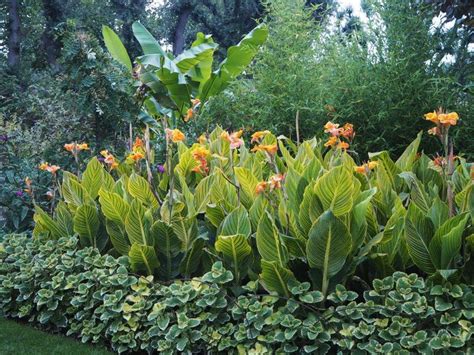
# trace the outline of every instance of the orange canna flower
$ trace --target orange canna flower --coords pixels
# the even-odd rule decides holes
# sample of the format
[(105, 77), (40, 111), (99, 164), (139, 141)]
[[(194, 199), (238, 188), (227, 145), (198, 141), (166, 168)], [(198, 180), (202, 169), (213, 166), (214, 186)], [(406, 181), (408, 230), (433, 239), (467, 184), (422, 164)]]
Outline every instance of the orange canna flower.
[(333, 136), (337, 137), (338, 136), (340, 135), (341, 131), (339, 128), (339, 124), (331, 123), (333, 122), (329, 121), (325, 124), (324, 128), (324, 132), (329, 133)]
[(133, 145), (132, 150), (135, 151), (140, 149), (144, 149), (144, 143), (141, 138), (138, 137), (137, 136)]
[(194, 116), (194, 112), (193, 108), (189, 108), (187, 111), (187, 112), (184, 118), (184, 121), (187, 122)]
[(230, 142), (230, 147), (231, 149), (235, 149), (243, 145), (244, 143), (245, 142), (241, 139), (242, 133), (243, 135), (243, 130), (239, 130), (230, 134), (226, 131), (223, 131), (220, 136), (222, 140), (226, 140)]
[(278, 149), (277, 145), (275, 144), (271, 144), (273, 145), (261, 145), (255, 146), (252, 150), (252, 152), (263, 151), (273, 156), (274, 155), (275, 155)]
[(438, 127), (434, 127), (428, 130), (428, 134), (433, 135), (439, 135), (437, 136), (441, 135), (440, 129)]
[(354, 171), (361, 174), (366, 174), (377, 167), (378, 166), (378, 162), (376, 161), (370, 161), (370, 162), (363, 164), (364, 165), (354, 167)]
[(430, 121), (434, 123), (439, 123), (438, 115), (436, 111), (435, 111), (428, 113), (424, 115), (425, 119), (426, 120)]
[(326, 147), (332, 147), (336, 145), (338, 141), (338, 140), (336, 136), (331, 136), (328, 140), (324, 145)]
[[(112, 170), (118, 167), (119, 165), (116, 161), (114, 156), (113, 155), (108, 153), (109, 152), (105, 150), (100, 153), (105, 157), (104, 162), (108, 165), (109, 165), (110, 170)], [(105, 155), (101, 153), (106, 153)]]
[(54, 175), (55, 175), (58, 170), (60, 170), (60, 167), (56, 165), (51, 165), (46, 168), (47, 171)]
[(266, 189), (268, 185), (269, 184), (265, 181), (262, 181), (257, 184), (255, 190), (256, 194), (260, 194), (264, 192)]
[(26, 177), (24, 181), (26, 186), (29, 187), (31, 186), (32, 182), (32, 180), (28, 177)]
[(459, 120), (459, 115), (455, 112), (450, 112), (452, 113), (440, 114), (439, 117), (439, 122), (445, 126), (452, 126), (456, 125), (458, 120)]
[(354, 129), (352, 124), (348, 123), (346, 123), (340, 131), (342, 136), (350, 140), (353, 139), (353, 138), (355, 134)]
[(339, 141), (339, 144), (338, 142), (337, 148), (345, 150), (349, 148), (349, 144), (347, 142)]
[(284, 175), (282, 174), (278, 174), (270, 177), (269, 184), (270, 182), (270, 190), (279, 189), (281, 188), (281, 184), (284, 179)]
[(75, 149), (75, 143), (68, 143), (70, 144), (65, 144), (64, 146), (65, 150), (70, 151), (68, 152), (73, 152)]
[(39, 165), (39, 169), (45, 171), (46, 171), (49, 166), (48, 162), (43, 162)]
[(129, 154), (128, 158), (129, 158), (136, 162), (144, 158), (144, 154), (140, 152), (136, 151), (138, 152), (134, 152), (130, 154)]
[(207, 165), (207, 161), (205, 160), (201, 160), (198, 166), (195, 167), (191, 170), (194, 172), (205, 175), (209, 172), (209, 168)]
[(105, 159), (108, 155), (109, 157), (109, 151), (107, 150), (102, 150), (100, 153)]
[(258, 131), (252, 134), (251, 139), (251, 143), (258, 142), (262, 140), (266, 135), (271, 133), (270, 131), (266, 130), (264, 131)]
[(200, 104), (201, 103), (200, 99), (196, 98), (197, 99), (191, 99), (191, 101), (193, 108)]
[(182, 132), (178, 129), (174, 129), (172, 130), (167, 128), (165, 131), (168, 137), (173, 143), (177, 143), (185, 140), (185, 136), (183, 132)]
[(209, 156), (210, 152), (209, 150), (204, 147), (200, 146), (199, 146), (195, 148), (192, 153), (194, 159), (197, 160), (201, 160), (205, 159)]
[(368, 163), (368, 167), (371, 171), (372, 170), (376, 167), (378, 166), (378, 162), (376, 161), (371, 161)]
[(228, 132), (227, 131), (224, 131), (220, 134), (220, 138), (224, 140), (226, 140), (230, 142), (230, 136)]

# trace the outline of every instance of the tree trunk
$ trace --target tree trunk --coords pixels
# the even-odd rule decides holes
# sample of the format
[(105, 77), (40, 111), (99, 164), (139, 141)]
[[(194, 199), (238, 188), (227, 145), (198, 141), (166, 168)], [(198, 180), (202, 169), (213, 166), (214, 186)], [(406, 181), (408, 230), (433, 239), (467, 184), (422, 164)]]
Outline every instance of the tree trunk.
[(185, 43), (185, 28), (192, 10), (190, 7), (184, 7), (179, 15), (176, 27), (174, 32), (173, 49), (173, 53), (175, 56), (183, 52)]
[(12, 72), (17, 72), (20, 62), (20, 54), (21, 32), (20, 20), (19, 11), (19, 0), (9, 0), (8, 4), (9, 22), (8, 50), (7, 64), (9, 68)]
[(53, 70), (58, 70), (59, 66), (57, 63), (57, 58), (59, 57), (61, 46), (58, 42), (54, 37), (54, 28), (61, 20), (61, 13), (59, 9), (55, 6), (55, 2), (51, 0), (43, 0), (43, 10), (46, 21), (46, 25), (41, 40), (43, 52), (45, 54), (47, 62)]

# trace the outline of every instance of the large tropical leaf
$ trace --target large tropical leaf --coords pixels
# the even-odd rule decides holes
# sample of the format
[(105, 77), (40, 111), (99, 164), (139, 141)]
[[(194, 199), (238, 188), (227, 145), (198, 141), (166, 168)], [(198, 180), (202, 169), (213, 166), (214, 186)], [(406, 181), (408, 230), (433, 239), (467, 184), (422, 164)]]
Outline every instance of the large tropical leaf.
[(414, 263), (423, 271), (428, 274), (432, 274), (436, 271), (429, 248), (430, 243), (433, 235), (433, 224), (429, 218), (425, 216), (425, 215), (416, 204), (411, 203), (408, 209), (405, 221), (405, 235), (407, 244), (408, 252)]
[(121, 225), (124, 225), (127, 216), (130, 208), (129, 204), (118, 194), (113, 192), (109, 192), (102, 189), (99, 192), (99, 202), (101, 206), (102, 213), (104, 214), (107, 219)]
[(133, 23), (132, 28), (135, 37), (139, 43), (145, 55), (152, 54), (158, 54), (166, 57), (166, 52), (162, 48), (158, 42), (144, 26), (139, 22), (137, 21)]
[(218, 235), (215, 245), (215, 250), (223, 255), (224, 261), (227, 267), (233, 270), (235, 280), (238, 280), (245, 276), (248, 268), (249, 257), (251, 256), (252, 250), (247, 240), (247, 236), (240, 234), (234, 235)]
[(410, 143), (410, 144), (395, 163), (396, 166), (402, 171), (412, 171), (413, 165), (416, 159), (418, 150), (420, 144), (423, 131), (420, 131), (414, 141)]
[(133, 243), (128, 254), (132, 270), (136, 272), (139, 271), (145, 271), (149, 275), (153, 275), (154, 271), (159, 267), (159, 262), (154, 249), (152, 246), (143, 245), (138, 243)]
[(226, 216), (221, 225), (219, 233), (224, 236), (240, 234), (238, 235), (244, 235), (246, 238), (250, 236), (251, 232), (251, 226), (247, 210), (242, 206), (240, 206), (235, 209), (227, 216)]
[(327, 290), (329, 282), (329, 278), (341, 270), (352, 247), (352, 241), (351, 236), (345, 224), (330, 211), (325, 211), (318, 219), (312, 227), (309, 233), (309, 237), (306, 248), (307, 259), (310, 267), (319, 269), (322, 273), (323, 277), (323, 281), (322, 288), (324, 294)]
[(206, 211), (206, 207), (210, 200), (211, 194), (213, 187), (214, 182), (212, 176), (207, 176), (199, 182), (199, 183), (196, 187), (195, 191), (194, 200), (196, 213), (203, 213)]
[(352, 249), (355, 250), (361, 245), (364, 240), (366, 236), (367, 230), (367, 211), (370, 206), (370, 202), (372, 198), (376, 192), (376, 188), (372, 188), (365, 191), (359, 196), (358, 201), (354, 205), (352, 212), (352, 219), (351, 223), (350, 228), (352, 239)]
[(346, 167), (342, 166), (339, 166), (332, 169), (321, 177), (316, 184), (315, 188), (315, 192), (321, 201), (322, 205), (325, 210), (331, 210), (335, 216), (340, 216), (347, 213), (351, 210), (353, 203), (353, 199), (354, 185), (352, 175)]
[(128, 255), (131, 245), (126, 232), (124, 224), (117, 223), (111, 220), (106, 220), (105, 225), (106, 223), (106, 231), (110, 238), (112, 244), (115, 250), (121, 255)]
[(73, 210), (80, 206), (84, 204), (94, 204), (94, 202), (82, 185), (78, 180), (77, 177), (70, 173), (66, 172), (63, 175), (63, 182), (61, 187), (64, 200), (70, 207)]
[(314, 190), (315, 185), (317, 181), (312, 181), (305, 189), (302, 202), (299, 208), (298, 216), (299, 226), (302, 233), (305, 238), (307, 238), (309, 231), (314, 223), (317, 219), (324, 211), (318, 198)]
[(109, 27), (104, 25), (102, 28), (102, 32), (105, 44), (108, 50), (112, 57), (123, 65), (131, 72), (132, 70), (132, 64), (129, 56), (125, 47), (120, 39), (114, 31)]
[(97, 241), (100, 224), (98, 212), (96, 207), (89, 205), (81, 205), (76, 211), (74, 217), (74, 231), (79, 235), (81, 242), (84, 246), (91, 246), (95, 248), (99, 245)]
[(136, 198), (148, 207), (152, 207), (154, 208), (158, 207), (158, 202), (155, 197), (153, 193), (147, 180), (141, 176), (135, 173), (132, 173), (128, 181), (128, 190), (131, 195)]
[(290, 297), (290, 293), (288, 289), (288, 282), (291, 280), (295, 281), (296, 280), (292, 272), (288, 269), (281, 266), (278, 262), (274, 261), (261, 260), (261, 264), (262, 272), (259, 276), (265, 289), (269, 292), (275, 292), (280, 295), (288, 298)]
[(439, 227), (429, 245), (429, 250), (434, 264), (438, 270), (451, 268), (450, 265), (453, 260), (460, 251), (462, 243), (462, 237), (466, 223), (469, 217), (468, 213), (463, 213), (448, 220)]
[(37, 224), (41, 226), (41, 229), (48, 232), (52, 238), (57, 239), (68, 235), (66, 228), (57, 222), (37, 205), (35, 205), (35, 211), (34, 220)]
[(189, 249), (187, 251), (184, 258), (181, 262), (179, 269), (181, 273), (188, 277), (197, 270), (201, 261), (204, 246), (206, 241), (201, 238), (196, 238), (193, 242)]
[[(218, 45), (214, 43), (201, 43), (201, 44), (194, 46), (187, 50), (183, 52), (174, 60), (181, 73), (187, 73), (193, 69), (197, 66), (202, 63), (212, 63), (213, 55), (215, 50), (217, 49)], [(202, 81), (207, 80), (210, 74), (210, 69), (207, 75), (198, 76), (196, 75), (196, 71), (194, 71), (194, 79), (198, 81)], [(211, 68), (207, 65), (205, 66), (209, 69)]]
[(273, 220), (268, 211), (267, 211), (262, 215), (257, 228), (256, 236), (257, 248), (262, 258), (268, 261), (274, 261), (283, 267), (285, 266), (288, 260), (288, 251), (282, 240)]
[(88, 163), (86, 168), (82, 177), (82, 185), (92, 199), (96, 199), (98, 192), (102, 185), (104, 168), (95, 156)]
[(432, 202), (426, 192), (424, 187), (421, 183), (417, 178), (414, 173), (410, 172), (404, 172), (399, 174), (400, 177), (402, 177), (410, 188), (411, 194), (410, 192), (411, 199), (413, 202), (423, 213), (425, 215), (427, 214)]
[(152, 227), (151, 232), (160, 262), (160, 274), (166, 278), (169, 279), (175, 276), (179, 270), (177, 270), (175, 260), (181, 249), (181, 242), (174, 232), (172, 226), (169, 225), (162, 221), (156, 221)]
[(138, 200), (134, 200), (131, 205), (129, 212), (126, 218), (125, 224), (125, 228), (131, 243), (137, 243), (139, 244), (153, 246), (153, 242), (150, 237), (151, 219), (147, 216), (145, 208), (142, 205)]
[(256, 197), (255, 189), (258, 183), (258, 180), (249, 169), (242, 167), (235, 167), (234, 169), (235, 175), (239, 183), (241, 190), (241, 198), (242, 202), (246, 208), (251, 208), (252, 204)]
[(200, 93), (200, 98), (202, 102), (207, 101), (208, 98), (220, 92), (228, 86), (231, 80), (237, 76), (249, 65), (256, 54), (260, 46), (265, 42), (268, 35), (268, 29), (262, 23), (244, 37), (240, 43), (235, 46), (229, 47), (227, 51), (227, 58), (222, 62), (217, 70), (212, 73), (210, 77), (205, 83)]

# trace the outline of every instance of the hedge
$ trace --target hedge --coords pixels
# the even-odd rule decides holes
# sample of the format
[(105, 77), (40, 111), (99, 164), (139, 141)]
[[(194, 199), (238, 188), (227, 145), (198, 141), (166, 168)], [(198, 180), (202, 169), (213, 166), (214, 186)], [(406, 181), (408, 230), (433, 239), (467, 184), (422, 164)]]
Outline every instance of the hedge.
[(34, 239), (21, 235), (9, 235), (0, 243), (0, 316), (23, 319), (52, 331), (61, 331), (78, 338), (83, 342), (107, 344), (118, 353), (138, 351), (157, 352), (168, 354), (180, 352), (272, 353), (332, 353), (336, 351), (360, 353), (433, 353), (439, 350), (470, 353), (473, 347), (474, 294), (472, 287), (462, 284), (435, 285), (417, 275), (398, 272), (389, 277), (374, 280), (372, 289), (358, 294), (339, 285), (325, 300), (320, 291), (311, 291), (308, 283), (293, 283), (288, 286), (292, 296), (288, 298), (262, 293), (257, 281), (252, 281), (239, 288), (234, 287), (233, 274), (216, 261), (211, 270), (200, 278), (173, 281), (167, 284), (154, 282), (152, 276), (144, 277), (131, 273), (128, 258), (101, 254), (94, 248), (79, 249), (77, 238), (62, 238), (57, 241)]

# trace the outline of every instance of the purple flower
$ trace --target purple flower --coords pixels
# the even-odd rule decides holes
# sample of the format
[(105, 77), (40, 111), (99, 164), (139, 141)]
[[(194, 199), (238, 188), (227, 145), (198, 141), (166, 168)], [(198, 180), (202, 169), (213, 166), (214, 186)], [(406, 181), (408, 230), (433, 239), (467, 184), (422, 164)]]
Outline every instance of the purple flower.
[(4, 134), (5, 135), (0, 135), (0, 141), (5, 142), (7, 142), (9, 138), (8, 135)]
[(102, 163), (104, 162), (105, 158), (101, 156), (99, 158), (98, 156), (98, 161)]
[(157, 165), (157, 169), (158, 173), (163, 174), (165, 172), (165, 168), (164, 166), (160, 164), (161, 165)]
[(23, 197), (24, 194), (22, 190), (17, 190), (19, 191), (15, 191), (17, 192), (15, 193), (17, 197)]

